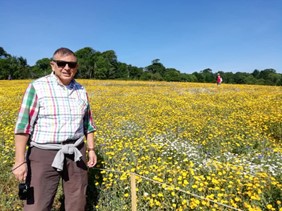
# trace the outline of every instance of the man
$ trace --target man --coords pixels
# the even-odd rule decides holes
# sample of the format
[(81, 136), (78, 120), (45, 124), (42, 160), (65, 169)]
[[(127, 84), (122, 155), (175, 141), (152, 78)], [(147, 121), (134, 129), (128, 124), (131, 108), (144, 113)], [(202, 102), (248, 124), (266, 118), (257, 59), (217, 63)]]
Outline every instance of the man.
[[(86, 200), (86, 191), (88, 179), (87, 172), (87, 166), (92, 167), (97, 163), (97, 159), (94, 149), (94, 132), (96, 128), (93, 122), (87, 94), (84, 88), (73, 79), (77, 71), (78, 66), (76, 56), (70, 49), (64, 48), (59, 48), (53, 55), (53, 59), (50, 63), (52, 70), (51, 74), (36, 80), (29, 84), (23, 99), (15, 129), (15, 163), (12, 170), (16, 178), (20, 181), (25, 181), (30, 187), (30, 192), (24, 206), (24, 210), (29, 211), (40, 211), (51, 210), (54, 198), (56, 193), (60, 178), (62, 178), (63, 189), (65, 198), (65, 211), (79, 211), (85, 210)], [(88, 148), (88, 163), (86, 160), (86, 148)], [(86, 136), (87, 144), (83, 143)], [(29, 145), (27, 153), (25, 147)]]

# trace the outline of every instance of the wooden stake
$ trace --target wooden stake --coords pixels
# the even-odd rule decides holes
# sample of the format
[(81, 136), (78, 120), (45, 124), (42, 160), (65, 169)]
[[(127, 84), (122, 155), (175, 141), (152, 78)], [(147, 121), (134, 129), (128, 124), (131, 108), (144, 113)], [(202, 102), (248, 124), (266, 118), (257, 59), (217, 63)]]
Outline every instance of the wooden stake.
[(137, 204), (136, 189), (136, 180), (135, 175), (134, 173), (130, 173), (131, 185), (131, 197), (132, 211), (137, 211)]

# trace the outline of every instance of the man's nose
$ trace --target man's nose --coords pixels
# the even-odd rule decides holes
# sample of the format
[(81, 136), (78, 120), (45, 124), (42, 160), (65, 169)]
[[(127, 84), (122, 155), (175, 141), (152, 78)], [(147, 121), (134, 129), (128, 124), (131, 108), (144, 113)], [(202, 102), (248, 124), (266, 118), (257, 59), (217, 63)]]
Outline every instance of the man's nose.
[(64, 68), (66, 69), (70, 69), (69, 65), (68, 64), (67, 62)]

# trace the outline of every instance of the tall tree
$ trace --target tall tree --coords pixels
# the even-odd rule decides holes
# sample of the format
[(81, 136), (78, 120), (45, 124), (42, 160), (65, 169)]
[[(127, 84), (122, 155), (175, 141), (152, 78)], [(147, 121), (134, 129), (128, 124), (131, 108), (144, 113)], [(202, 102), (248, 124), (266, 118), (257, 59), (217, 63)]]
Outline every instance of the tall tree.
[(163, 78), (164, 78), (165, 81), (179, 81), (181, 80), (180, 75), (180, 71), (177, 70), (173, 68), (170, 68), (166, 69), (166, 71)]
[(0, 47), (0, 59), (3, 58), (7, 58), (12, 56), (6, 52), (3, 47)]
[(10, 75), (11, 78), (9, 79), (13, 78), (22, 79), (31, 78), (30, 72), (30, 68), (27, 63), (27, 61), (26, 59), (22, 57), (19, 57), (15, 58), (14, 56), (14, 65), (15, 63), (13, 74)]
[(105, 63), (104, 64), (107, 70), (106, 73), (107, 78), (111, 79), (115, 79), (117, 76), (118, 75), (117, 70), (118, 61), (117, 63), (117, 57), (114, 50), (109, 50), (104, 52), (103, 51), (102, 55), (104, 58)]
[(10, 74), (10, 61), (6, 59), (1, 59), (0, 57), (0, 78), (1, 80), (8, 79)]
[(260, 71), (256, 69), (255, 69), (252, 74), (256, 79), (258, 79), (260, 74)]
[(78, 71), (79, 69), (77, 78), (78, 77), (83, 78), (95, 78), (95, 71), (96, 67), (97, 57), (100, 53), (89, 47), (85, 47), (75, 52), (76, 55), (78, 59), (79, 64)]
[(117, 64), (117, 68), (115, 74), (115, 78), (122, 79), (129, 79), (129, 69), (127, 64), (125, 63), (118, 62)]
[(211, 69), (209, 68), (207, 68), (203, 70), (200, 72), (202, 74), (204, 82), (208, 82), (209, 83), (214, 82), (215, 78), (213, 74)]
[(129, 77), (130, 79), (134, 79), (135, 80), (140, 79), (141, 76), (143, 72), (143, 68), (139, 68), (135, 66), (129, 65), (128, 68), (129, 73)]
[(51, 73), (51, 68), (50, 63), (51, 59), (47, 58), (43, 58), (39, 60), (36, 63), (31, 69), (30, 77), (33, 78), (37, 78), (47, 75)]
[(150, 73), (155, 74), (159, 73), (162, 78), (164, 76), (166, 69), (165, 67), (162, 63), (161, 64), (159, 59), (154, 59), (152, 62), (152, 64), (146, 67), (146, 70)]

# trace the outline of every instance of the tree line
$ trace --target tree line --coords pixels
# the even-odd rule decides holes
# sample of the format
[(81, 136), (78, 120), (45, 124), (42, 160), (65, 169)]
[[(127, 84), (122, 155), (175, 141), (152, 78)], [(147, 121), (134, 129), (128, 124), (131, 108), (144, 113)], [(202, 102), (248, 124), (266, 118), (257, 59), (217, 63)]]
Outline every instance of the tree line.
[[(217, 74), (220, 73), (224, 83), (233, 84), (248, 84), (271, 85), (282, 85), (282, 74), (276, 72), (276, 70), (271, 68), (262, 70), (255, 69), (252, 73), (240, 72), (229, 72), (217, 71), (213, 74), (213, 70), (209, 68), (188, 74), (189, 73), (182, 73), (178, 70), (174, 68), (167, 68), (161, 63), (159, 59), (154, 59), (151, 64), (145, 67), (138, 67), (118, 61), (115, 51), (111, 50), (101, 52), (97, 51), (90, 47), (85, 47), (75, 52), (78, 59), (79, 65), (78, 72), (75, 78), (92, 79), (111, 79), (134, 80), (144, 80), (167, 81), (192, 82), (215, 83)], [(23, 56), (17, 57), (6, 52), (4, 48), (0, 47), (0, 80), (15, 79), (34, 79), (49, 74), (51, 71), (50, 64), (51, 58), (43, 58), (39, 60), (32, 66), (28, 65), (26, 60)]]

